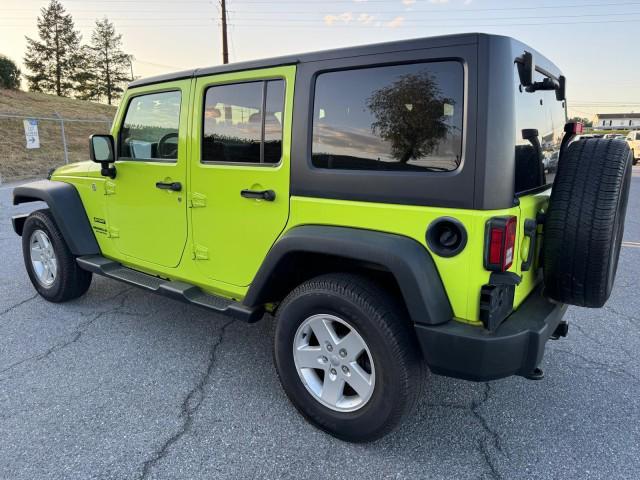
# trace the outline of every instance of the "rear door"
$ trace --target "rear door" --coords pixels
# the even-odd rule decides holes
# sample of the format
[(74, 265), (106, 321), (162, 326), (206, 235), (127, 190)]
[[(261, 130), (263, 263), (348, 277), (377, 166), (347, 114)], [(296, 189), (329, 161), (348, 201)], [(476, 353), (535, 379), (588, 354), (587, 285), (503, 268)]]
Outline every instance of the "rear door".
[[(521, 88), (519, 76), (514, 66), (516, 119), (515, 190), (519, 202), (518, 237), (518, 243), (515, 254), (516, 269), (522, 276), (522, 281), (516, 289), (515, 300), (516, 305), (530, 293), (541, 280), (538, 267), (539, 252), (543, 238), (537, 230), (536, 218), (538, 214), (546, 209), (550, 193), (550, 187), (555, 177), (566, 120), (565, 102), (556, 100), (555, 90), (545, 91), (527, 92), (525, 88)], [(536, 72), (535, 81), (542, 81), (543, 76)]]
[(190, 205), (193, 233), (193, 255), (201, 271), (210, 278), (238, 286), (249, 285), (267, 253), (286, 225), (289, 212), (289, 188), (291, 123), (295, 66), (280, 67), (203, 77), (196, 79), (190, 180), (191, 192)]

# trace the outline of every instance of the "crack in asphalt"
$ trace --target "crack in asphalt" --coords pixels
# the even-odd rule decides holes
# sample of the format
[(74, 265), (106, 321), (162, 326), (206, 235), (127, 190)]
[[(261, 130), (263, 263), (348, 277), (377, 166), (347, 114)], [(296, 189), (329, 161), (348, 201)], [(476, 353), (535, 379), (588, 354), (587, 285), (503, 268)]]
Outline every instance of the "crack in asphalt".
[(180, 440), (183, 436), (189, 432), (193, 424), (194, 415), (197, 413), (205, 397), (204, 389), (211, 379), (214, 367), (215, 367), (217, 350), (223, 343), (226, 330), (235, 320), (231, 319), (222, 326), (216, 339), (212, 344), (209, 353), (207, 366), (198, 383), (187, 393), (181, 405), (181, 410), (178, 417), (182, 419), (182, 424), (178, 431), (171, 436), (153, 453), (152, 457), (144, 462), (139, 480), (144, 480), (150, 475), (153, 468), (156, 464), (166, 457), (172, 446)]
[(600, 337), (592, 335), (590, 332), (585, 329), (577, 322), (573, 322), (571, 325), (588, 339), (595, 343), (597, 345), (609, 350), (614, 349), (625, 354), (631, 362), (637, 358), (637, 355), (632, 352), (626, 348), (618, 344), (614, 347), (609, 343), (604, 342)]
[(603, 309), (607, 310), (627, 320), (635, 327), (640, 327), (640, 318), (620, 311), (611, 307), (607, 305), (606, 304), (603, 308)]
[(35, 293), (35, 294), (28, 298), (14, 304), (2, 311), (0, 311), (0, 317), (1, 317), (19, 307), (37, 298), (39, 293)]
[[(628, 377), (640, 383), (640, 377), (639, 377), (623, 368), (626, 363), (614, 365), (594, 360), (585, 356), (585, 355), (571, 351), (558, 348), (554, 348), (553, 351), (562, 353), (566, 355), (576, 357), (592, 367), (593, 369)], [(575, 363), (573, 365), (583, 369), (588, 369), (585, 365), (579, 363)]]
[(478, 449), (488, 467), (491, 478), (498, 480), (503, 478), (497, 468), (495, 460), (489, 447), (492, 446), (497, 452), (508, 457), (501, 444), (500, 434), (492, 428), (488, 421), (478, 410), (489, 400), (491, 392), (491, 383), (485, 383), (482, 397), (473, 401), (470, 405), (463, 405), (452, 403), (429, 403), (427, 406), (469, 411), (478, 422), (485, 432), (485, 436), (479, 444)]
[[(25, 363), (32, 361), (38, 362), (44, 360), (54, 353), (63, 349), (77, 342), (85, 332), (88, 327), (94, 323), (100, 318), (108, 314), (119, 313), (119, 309), (123, 308), (128, 296), (125, 295), (130, 289), (119, 292), (110, 299), (112, 300), (123, 294), (123, 296), (117, 307), (109, 310), (95, 313), (92, 318), (84, 322), (80, 322), (71, 333), (67, 339), (50, 347), (44, 352), (21, 359), (5, 367), (0, 370), (0, 375), (5, 373)], [(0, 382), (7, 381), (9, 377), (0, 379)]]
[[(500, 453), (504, 455), (505, 454), (500, 442), (500, 435), (489, 424), (486, 418), (480, 414), (479, 409), (488, 401), (491, 391), (491, 386), (489, 383), (485, 383), (485, 388), (483, 396), (481, 400), (474, 400), (471, 405), (470, 410), (479, 422), (482, 427), (488, 435), (493, 447)], [(489, 444), (486, 437), (479, 443), (479, 450), (483, 457), (491, 473), (491, 478), (498, 480), (503, 479), (497, 468), (495, 460), (489, 448)]]

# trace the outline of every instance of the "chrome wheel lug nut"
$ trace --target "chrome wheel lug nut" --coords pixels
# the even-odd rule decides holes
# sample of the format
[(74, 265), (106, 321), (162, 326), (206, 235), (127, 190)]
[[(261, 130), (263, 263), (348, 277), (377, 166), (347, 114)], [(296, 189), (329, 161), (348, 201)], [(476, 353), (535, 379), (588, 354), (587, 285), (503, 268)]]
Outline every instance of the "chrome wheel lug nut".
[(333, 346), (329, 343), (327, 343), (326, 346), (326, 350), (330, 352), (334, 351), (333, 350)]
[(343, 373), (348, 374), (349, 372), (349, 370), (347, 366), (342, 366), (342, 369)]
[(347, 356), (347, 351), (344, 349), (340, 349), (339, 354), (343, 358)]
[(328, 358), (326, 356), (322, 356), (321, 359), (321, 360), (323, 363), (327, 363), (328, 362)]
[(335, 376), (336, 374), (337, 376), (337, 372), (336, 370), (332, 368), (330, 371), (331, 374)]

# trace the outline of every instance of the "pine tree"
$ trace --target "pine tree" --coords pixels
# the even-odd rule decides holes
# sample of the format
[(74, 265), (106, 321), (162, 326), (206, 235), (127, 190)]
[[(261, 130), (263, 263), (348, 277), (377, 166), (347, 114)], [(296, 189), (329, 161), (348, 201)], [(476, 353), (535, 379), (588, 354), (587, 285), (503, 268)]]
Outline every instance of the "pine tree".
[(54, 93), (59, 96), (67, 96), (74, 88), (74, 82), (78, 69), (79, 55), (81, 36), (75, 28), (71, 15), (67, 14), (61, 3), (56, 0), (51, 0), (47, 7), (41, 9), (41, 15), (37, 20), (38, 33), (40, 41), (26, 37), (27, 43), (27, 51), (24, 61), (26, 67), (30, 70), (31, 74), (26, 76), (30, 90)]
[(124, 84), (131, 80), (129, 73), (130, 57), (122, 49), (122, 34), (116, 34), (114, 24), (106, 18), (96, 21), (96, 25), (91, 37), (91, 44), (88, 48), (90, 55), (88, 59), (89, 67), (85, 87), (82, 92), (83, 97), (91, 99), (106, 99), (108, 104), (112, 104), (113, 101), (121, 96), (124, 90)]
[(20, 80), (21, 72), (13, 61), (4, 55), (0, 54), (0, 88), (13, 89), (18, 89), (20, 86)]

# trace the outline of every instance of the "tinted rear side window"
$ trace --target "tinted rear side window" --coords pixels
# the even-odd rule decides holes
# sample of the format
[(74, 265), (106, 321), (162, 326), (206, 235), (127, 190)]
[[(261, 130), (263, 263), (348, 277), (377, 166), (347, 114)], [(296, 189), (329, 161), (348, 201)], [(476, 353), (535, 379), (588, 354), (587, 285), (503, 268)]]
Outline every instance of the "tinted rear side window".
[[(527, 92), (521, 85), (516, 66), (514, 69), (516, 118), (515, 161), (515, 191), (517, 195), (553, 183), (558, 165), (560, 147), (564, 133), (564, 126), (566, 122), (565, 106), (563, 102), (556, 99), (555, 91), (551, 90), (545, 91)], [(537, 72), (534, 81), (542, 81), (544, 77)]]
[(463, 100), (464, 77), (462, 64), (447, 61), (367, 68), (323, 73), (316, 78), (313, 120), (312, 165), (318, 168), (361, 170), (411, 171), (453, 171), (460, 165), (462, 152)]
[(214, 86), (207, 89), (205, 99), (204, 122), (202, 145), (202, 162), (253, 163), (279, 163), (282, 153), (282, 129), (285, 84), (284, 80), (271, 80)]

